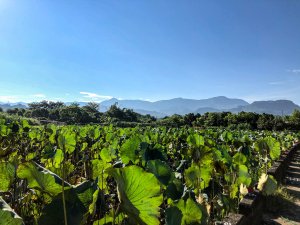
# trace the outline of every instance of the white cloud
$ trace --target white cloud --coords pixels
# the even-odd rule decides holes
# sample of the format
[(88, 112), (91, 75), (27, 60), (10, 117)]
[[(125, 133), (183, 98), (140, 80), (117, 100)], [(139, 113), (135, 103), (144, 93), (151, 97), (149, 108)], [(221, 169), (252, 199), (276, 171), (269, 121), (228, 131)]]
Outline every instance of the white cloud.
[(34, 94), (33, 97), (40, 98), (45, 98), (47, 97), (43, 94), (39, 93), (38, 94)]
[(0, 102), (16, 102), (17, 101), (17, 97), (15, 96), (0, 96)]
[(44, 100), (51, 101), (61, 101), (64, 99), (60, 98), (47, 98), (46, 95), (39, 93), (38, 94), (24, 95), (5, 95), (0, 96), (0, 102), (10, 103), (23, 102), (29, 103), (32, 102), (40, 101)]
[(139, 100), (151, 102), (151, 100), (150, 99), (140, 98), (139, 99)]
[(100, 101), (107, 100), (113, 98), (112, 96), (101, 95), (95, 94), (97, 93), (85, 92), (80, 92), (80, 94), (82, 94), (84, 98), (88, 98), (94, 101)]
[(289, 72), (297, 74), (300, 74), (300, 69), (290, 69), (286, 71)]
[(270, 82), (267, 84), (272, 85), (280, 85), (286, 83), (283, 81), (272, 81), (274, 82)]

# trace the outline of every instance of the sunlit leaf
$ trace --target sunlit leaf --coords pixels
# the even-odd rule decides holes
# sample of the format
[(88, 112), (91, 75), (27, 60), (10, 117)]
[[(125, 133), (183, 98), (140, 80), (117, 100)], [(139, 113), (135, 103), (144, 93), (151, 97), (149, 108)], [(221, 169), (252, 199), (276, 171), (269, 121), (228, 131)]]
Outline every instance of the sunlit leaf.
[(127, 164), (131, 161), (134, 163), (137, 156), (136, 152), (139, 148), (141, 140), (136, 136), (134, 136), (132, 137), (124, 142), (124, 143), (121, 147), (120, 152), (121, 158), (123, 163)]
[(162, 196), (160, 192), (160, 186), (158, 181), (154, 175), (150, 173), (145, 172), (142, 168), (135, 166), (131, 166), (120, 169), (111, 169), (110, 173), (115, 179), (117, 183), (118, 187), (118, 198), (119, 196), (121, 210), (128, 215), (131, 220), (135, 221), (135, 224), (144, 225), (159, 225), (160, 223), (158, 219), (159, 215), (159, 207), (162, 202)]
[(0, 162), (0, 192), (4, 192), (8, 191), (14, 179), (15, 175), (15, 167), (12, 163), (6, 162)]
[(269, 148), (270, 154), (271, 159), (274, 160), (279, 158), (281, 152), (280, 145), (280, 144), (275, 138), (271, 137), (266, 137), (265, 140)]
[(195, 201), (194, 201), (190, 198), (188, 198), (185, 202), (182, 198), (177, 204), (174, 204), (174, 206), (167, 209), (166, 210), (166, 224), (169, 225), (199, 225), (201, 224), (202, 212), (200, 208)]
[(247, 159), (245, 155), (243, 153), (239, 152), (237, 153), (232, 157), (233, 163), (237, 164), (238, 165), (245, 165), (247, 161)]
[(66, 151), (66, 152), (70, 154), (75, 150), (76, 144), (76, 133), (71, 131), (72, 130), (66, 130), (68, 131), (61, 132), (58, 137), (58, 142), (60, 149), (62, 149)]
[(101, 190), (105, 189), (107, 184), (106, 183), (106, 179), (108, 176), (108, 174), (104, 171), (112, 165), (106, 163), (105, 161), (97, 159), (94, 160), (91, 160), (92, 166), (92, 177), (94, 180), (98, 179), (98, 185)]
[(247, 186), (249, 186), (251, 183), (251, 176), (249, 175), (247, 166), (243, 165), (239, 165), (238, 168), (238, 179), (237, 181), (238, 185), (242, 184), (242, 183), (246, 185)]
[[(41, 191), (46, 192), (52, 195), (56, 195), (62, 192), (62, 179), (57, 175), (46, 169), (31, 162), (27, 162), (27, 163), (20, 164), (17, 170), (17, 176), (22, 179), (27, 179), (28, 183), (28, 186), (31, 188), (37, 189)], [(67, 188), (71, 186), (71, 185), (66, 182), (65, 183), (65, 187)]]
[(204, 137), (198, 134), (192, 134), (188, 136), (187, 141), (188, 144), (195, 147), (199, 147), (204, 145)]

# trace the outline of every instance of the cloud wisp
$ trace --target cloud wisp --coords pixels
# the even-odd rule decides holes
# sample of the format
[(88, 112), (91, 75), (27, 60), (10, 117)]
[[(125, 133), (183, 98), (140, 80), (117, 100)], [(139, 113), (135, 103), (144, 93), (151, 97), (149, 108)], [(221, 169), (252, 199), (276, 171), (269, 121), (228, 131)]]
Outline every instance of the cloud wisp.
[(300, 69), (290, 69), (286, 71), (292, 73), (296, 74), (300, 74)]
[(281, 85), (285, 83), (284, 81), (273, 81), (268, 83), (270, 85)]
[(37, 93), (39, 94), (34, 94), (33, 97), (38, 98), (46, 98), (46, 95), (45, 94)]
[(0, 102), (6, 102), (4, 103), (11, 102), (16, 102), (17, 101), (17, 97), (15, 96), (0, 96)]
[(64, 99), (60, 98), (50, 98), (46, 96), (47, 95), (40, 93), (36, 93), (38, 94), (24, 95), (0, 95), (0, 102), (9, 103), (23, 102), (27, 103), (34, 102), (39, 102), (44, 100), (49, 101), (54, 101), (54, 102), (58, 101), (62, 101)]
[(108, 100), (114, 97), (111, 96), (101, 95), (94, 93), (81, 91), (80, 94), (83, 95), (84, 98), (89, 99), (93, 101), (99, 101)]

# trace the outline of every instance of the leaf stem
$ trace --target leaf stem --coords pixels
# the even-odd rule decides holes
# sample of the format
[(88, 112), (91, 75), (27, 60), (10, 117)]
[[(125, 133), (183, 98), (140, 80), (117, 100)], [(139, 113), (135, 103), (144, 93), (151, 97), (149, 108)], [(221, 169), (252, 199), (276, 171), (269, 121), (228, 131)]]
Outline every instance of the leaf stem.
[(62, 199), (63, 203), (64, 215), (64, 224), (67, 225), (68, 225), (67, 218), (66, 204), (65, 199), (64, 187), (65, 179), (65, 159), (64, 161), (65, 157), (65, 148), (63, 148), (63, 153), (64, 155), (62, 163)]

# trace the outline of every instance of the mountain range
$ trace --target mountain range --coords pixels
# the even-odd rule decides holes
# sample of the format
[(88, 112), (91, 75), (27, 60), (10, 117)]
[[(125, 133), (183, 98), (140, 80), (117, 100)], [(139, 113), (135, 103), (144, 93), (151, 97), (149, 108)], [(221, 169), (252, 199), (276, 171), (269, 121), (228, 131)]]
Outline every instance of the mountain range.
[(300, 107), (291, 101), (287, 100), (265, 101), (256, 101), (250, 104), (246, 101), (241, 99), (228, 98), (224, 96), (220, 96), (211, 98), (198, 100), (192, 99), (176, 98), (168, 100), (163, 100), (152, 102), (140, 100), (119, 100), (114, 98), (109, 100), (103, 101), (100, 105), (101, 111), (105, 111), (112, 105), (117, 103), (120, 108), (128, 108), (132, 109), (137, 112), (143, 114), (148, 114), (153, 115), (157, 117), (161, 117), (168, 116), (175, 114), (183, 115), (189, 113), (198, 113), (203, 114), (207, 112), (218, 112), (227, 111), (237, 113), (243, 111), (248, 112), (267, 113), (277, 115), (288, 115), (292, 113), (295, 109), (300, 109)]
[[(289, 100), (263, 101), (256, 101), (250, 104), (246, 101), (241, 99), (229, 98), (221, 96), (211, 98), (198, 100), (193, 99), (177, 98), (166, 100), (162, 100), (153, 102), (141, 100), (119, 100), (115, 98), (101, 102), (100, 105), (100, 111), (103, 112), (107, 111), (112, 104), (117, 104), (121, 108), (127, 108), (132, 109), (136, 112), (142, 114), (149, 114), (159, 118), (161, 117), (168, 116), (175, 114), (183, 115), (189, 113), (198, 113), (203, 114), (206, 112), (219, 112), (226, 111), (236, 113), (243, 111), (247, 112), (266, 113), (277, 115), (289, 115), (296, 109), (300, 110), (300, 106), (297, 105)], [(21, 103), (0, 103), (0, 107), (6, 110), (6, 109), (19, 107), (20, 108), (26, 108), (28, 104), (19, 102)], [(86, 105), (86, 102), (78, 102), (80, 106)], [(67, 102), (66, 105), (71, 104)]]

